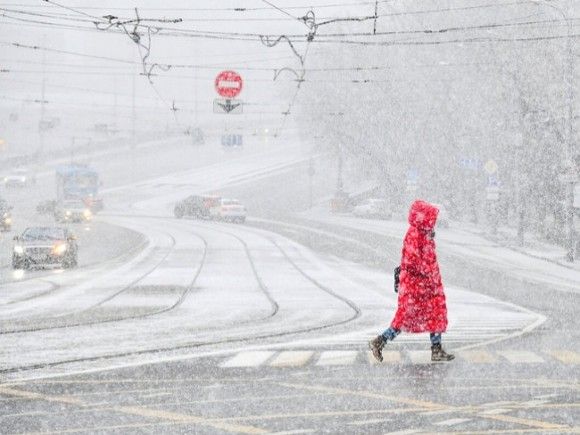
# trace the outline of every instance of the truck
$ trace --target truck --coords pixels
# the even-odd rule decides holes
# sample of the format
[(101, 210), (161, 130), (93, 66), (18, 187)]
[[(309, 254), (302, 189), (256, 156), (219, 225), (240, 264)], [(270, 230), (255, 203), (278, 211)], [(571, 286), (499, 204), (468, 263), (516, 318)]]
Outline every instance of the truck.
[(93, 214), (103, 209), (103, 201), (99, 194), (99, 187), (100, 185), (98, 173), (87, 165), (73, 164), (57, 166), (56, 173), (56, 204), (62, 204), (68, 201), (75, 200), (83, 201)]

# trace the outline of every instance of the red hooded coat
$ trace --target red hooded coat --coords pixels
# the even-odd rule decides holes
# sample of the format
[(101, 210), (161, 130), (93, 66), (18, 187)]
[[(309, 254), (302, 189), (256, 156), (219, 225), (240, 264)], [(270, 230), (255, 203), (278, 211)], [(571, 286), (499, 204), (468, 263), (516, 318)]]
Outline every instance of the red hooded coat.
[(434, 228), (439, 210), (434, 206), (426, 202), (418, 200), (411, 205), (408, 220), (410, 225), (403, 242), (400, 279), (398, 298), (398, 308), (391, 325), (395, 329), (413, 333), (428, 332), (444, 332), (447, 327), (447, 316), (446, 301), (435, 251), (435, 244), (431, 234)]

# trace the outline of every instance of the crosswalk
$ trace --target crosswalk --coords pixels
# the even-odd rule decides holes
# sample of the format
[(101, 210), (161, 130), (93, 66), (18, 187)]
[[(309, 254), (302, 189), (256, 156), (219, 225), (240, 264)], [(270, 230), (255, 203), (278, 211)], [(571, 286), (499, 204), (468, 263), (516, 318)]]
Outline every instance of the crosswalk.
[[(383, 364), (432, 364), (430, 357), (430, 351), (407, 350), (403, 351), (393, 350), (383, 351), (383, 363), (378, 363), (369, 351), (347, 350), (329, 350), (318, 352), (310, 350), (291, 350), (283, 351), (261, 350), (259, 351), (244, 351), (228, 357), (219, 363), (219, 367), (226, 369), (233, 368), (271, 367), (276, 368), (291, 368), (311, 366), (349, 366), (359, 364), (376, 365)], [(562, 363), (568, 365), (580, 365), (580, 353), (567, 350), (549, 350), (545, 352), (535, 352), (511, 349), (497, 351), (477, 350), (461, 351), (456, 353), (457, 360), (475, 364), (507, 364), (516, 365), (556, 363)]]

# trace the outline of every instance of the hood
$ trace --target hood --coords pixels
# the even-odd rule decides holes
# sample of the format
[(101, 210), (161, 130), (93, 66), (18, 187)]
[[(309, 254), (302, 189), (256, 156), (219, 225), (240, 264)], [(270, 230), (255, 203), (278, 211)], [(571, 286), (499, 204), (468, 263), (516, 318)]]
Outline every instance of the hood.
[(417, 200), (412, 203), (409, 214), (408, 221), (410, 225), (424, 231), (430, 231), (434, 229), (439, 211), (439, 209), (433, 205), (421, 200)]

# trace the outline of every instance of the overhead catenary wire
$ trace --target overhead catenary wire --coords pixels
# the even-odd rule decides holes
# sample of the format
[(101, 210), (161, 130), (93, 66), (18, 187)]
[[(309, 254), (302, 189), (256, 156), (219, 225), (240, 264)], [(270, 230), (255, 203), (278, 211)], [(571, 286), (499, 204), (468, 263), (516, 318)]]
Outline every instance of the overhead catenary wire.
[[(388, 31), (377, 32), (378, 4), (387, 3), (383, 1), (360, 2), (375, 6), (375, 14), (359, 17), (339, 17), (316, 21), (314, 12), (311, 8), (304, 16), (295, 15), (267, 0), (262, 2), (285, 15), (305, 24), (310, 31), (302, 33), (280, 35), (275, 45), (282, 40), (287, 42), (300, 64), (299, 73), (295, 79), (297, 83), (296, 90), (284, 115), (282, 129), (286, 119), (292, 110), (307, 72), (316, 72), (316, 69), (305, 68), (305, 60), (312, 43), (321, 45), (336, 44), (371, 46), (398, 46), (433, 45), (469, 43), (493, 43), (539, 41), (548, 41), (564, 38), (568, 35), (540, 35), (513, 37), (506, 37), (502, 35), (459, 37), (452, 39), (444, 38), (446, 33), (455, 33), (528, 26), (562, 25), (554, 20), (500, 24), (494, 23), (486, 25), (414, 30)], [(187, 37), (223, 40), (256, 41), (256, 37), (262, 39), (273, 36), (268, 34), (236, 32), (217, 32), (167, 26), (171, 22), (175, 23), (183, 20), (142, 19), (137, 12), (135, 19), (121, 19), (110, 15), (108, 19), (85, 13), (79, 8), (70, 8), (49, 0), (45, 2), (65, 9), (79, 15), (78, 23), (87, 25), (86, 29), (96, 22), (104, 25), (101, 29), (97, 26), (94, 30), (123, 32), (135, 42), (140, 53), (141, 62), (132, 62), (126, 63), (136, 65), (141, 64), (143, 68), (142, 74), (153, 84), (151, 78), (155, 76), (154, 69), (159, 68), (167, 72), (171, 68), (190, 69), (200, 69), (204, 66), (179, 63), (148, 63), (151, 49), (151, 34), (162, 37)], [(373, 20), (373, 30), (367, 32), (317, 33), (319, 27), (346, 21), (363, 22)], [(522, 1), (513, 1), (508, 3), (467, 6), (386, 14), (381, 14), (380, 18), (405, 15), (439, 13), (446, 11), (465, 10), (529, 3)], [(59, 23), (50, 23), (52, 19), (58, 20), (77, 21), (70, 16), (60, 17), (56, 16), (41, 24), (45, 26), (59, 26)], [(420, 35), (426, 38), (413, 41), (397, 39), (385, 39), (385, 37), (405, 36)], [(246, 68), (255, 71), (274, 71), (275, 79), (278, 72), (292, 68)], [(367, 78), (355, 78), (350, 82), (360, 84), (378, 82)], [(355, 67), (351, 69), (341, 69), (321, 68), (320, 71), (366, 71)], [(154, 88), (156, 95), (169, 106), (168, 101)], [(368, 71), (380, 69), (371, 67)], [(267, 39), (270, 43), (275, 39)], [(384, 70), (390, 66), (382, 66)], [(170, 107), (175, 108), (175, 102)], [(570, 37), (577, 38), (578, 34)], [(142, 42), (141, 37), (147, 38)]]

